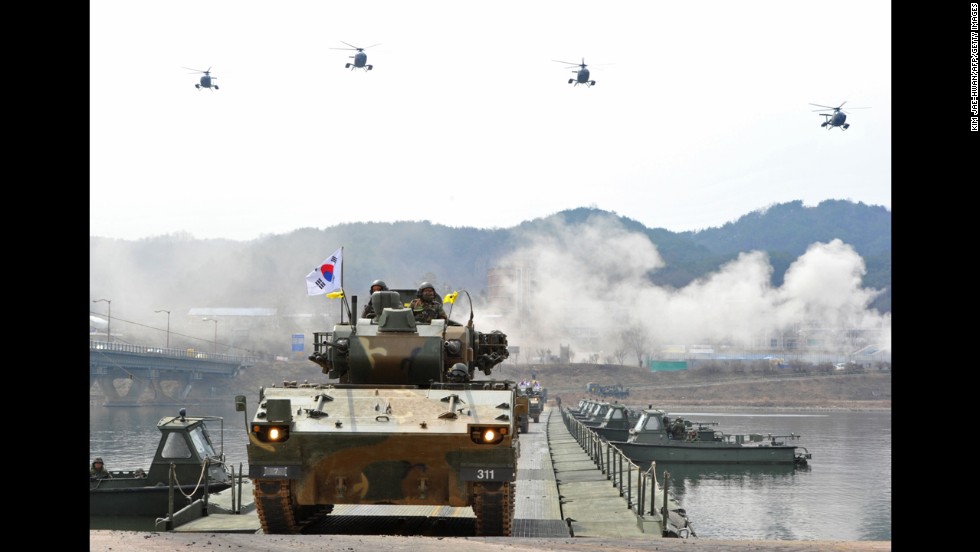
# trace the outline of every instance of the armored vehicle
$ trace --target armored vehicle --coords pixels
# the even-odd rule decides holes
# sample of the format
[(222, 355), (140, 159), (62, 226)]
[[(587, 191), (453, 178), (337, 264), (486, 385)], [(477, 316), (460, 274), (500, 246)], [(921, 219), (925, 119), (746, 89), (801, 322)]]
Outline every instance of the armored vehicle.
[(529, 405), (529, 416), (535, 423), (539, 423), (540, 416), (543, 410), (544, 402), (544, 397), (540, 391), (528, 391)]
[[(260, 389), (258, 406), (249, 424), (247, 451), (257, 513), (265, 533), (297, 533), (308, 524), (331, 512), (335, 505), (404, 505), (473, 507), (477, 536), (510, 536), (512, 531), (519, 446), (515, 381), (474, 380), (477, 368), (488, 377), (494, 367), (508, 357), (506, 334), (498, 331), (483, 334), (474, 328), (472, 310), (467, 325), (439, 318), (427, 324), (418, 323), (398, 291), (377, 291), (370, 298), (376, 316), (335, 325), (332, 332), (314, 332), (314, 353), (309, 357), (333, 383), (295, 384)], [(239, 396), (238, 410), (246, 410), (244, 397)], [(349, 313), (357, 313), (355, 296)]]
[(516, 397), (515, 416), (518, 420), (520, 433), (527, 433), (529, 430), (529, 420), (530, 402), (527, 391), (522, 388), (518, 388)]

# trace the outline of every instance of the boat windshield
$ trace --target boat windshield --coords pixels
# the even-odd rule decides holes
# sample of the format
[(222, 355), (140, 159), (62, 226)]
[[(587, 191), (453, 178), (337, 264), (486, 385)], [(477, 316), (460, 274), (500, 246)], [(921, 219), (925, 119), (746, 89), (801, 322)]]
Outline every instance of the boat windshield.
[(657, 431), (661, 429), (661, 422), (659, 417), (652, 415), (643, 415), (638, 421), (635, 427), (636, 431)]
[(176, 432), (170, 432), (167, 436), (162, 452), (163, 459), (182, 458), (189, 458), (191, 453), (183, 434)]
[(191, 431), (189, 435), (194, 446), (201, 458), (208, 458), (218, 456), (207, 434), (202, 426), (198, 426)]
[(644, 426), (646, 420), (648, 416), (648, 415), (644, 414), (640, 416), (640, 417), (637, 421), (633, 429), (637, 432), (641, 431)]

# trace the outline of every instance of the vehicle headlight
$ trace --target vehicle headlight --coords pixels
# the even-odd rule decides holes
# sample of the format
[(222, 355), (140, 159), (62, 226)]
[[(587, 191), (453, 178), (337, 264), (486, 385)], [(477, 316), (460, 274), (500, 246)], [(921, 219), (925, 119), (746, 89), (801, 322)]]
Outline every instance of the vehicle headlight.
[(499, 444), (509, 433), (509, 426), (472, 426), (470, 429), (471, 440), (477, 444)]
[(252, 432), (260, 442), (281, 443), (287, 441), (290, 435), (289, 426), (277, 425), (266, 425), (254, 424), (252, 427)]

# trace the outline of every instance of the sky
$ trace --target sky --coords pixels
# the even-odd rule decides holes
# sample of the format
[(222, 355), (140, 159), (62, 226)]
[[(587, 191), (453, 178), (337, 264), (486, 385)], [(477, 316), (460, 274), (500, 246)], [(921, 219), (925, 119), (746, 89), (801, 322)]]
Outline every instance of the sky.
[[(301, 0), (273, 4), (249, 0), (138, 2), (99, 0), (90, 5), (90, 235), (131, 240), (176, 233), (239, 240), (345, 223), (425, 220), (453, 227), (506, 228), (567, 209), (591, 206), (676, 232), (717, 227), (772, 204), (801, 200), (808, 206), (833, 198), (891, 207), (891, 2), (663, 1), (368, 1), (343, 3)], [(821, 128), (817, 104), (834, 107), (843, 103), (851, 125), (848, 130)], [(577, 63), (585, 60), (595, 87), (568, 85), (573, 70), (555, 60)], [(366, 48), (371, 72), (345, 70), (352, 54), (343, 42)], [(195, 90), (200, 75), (186, 69), (211, 70), (219, 90)]]

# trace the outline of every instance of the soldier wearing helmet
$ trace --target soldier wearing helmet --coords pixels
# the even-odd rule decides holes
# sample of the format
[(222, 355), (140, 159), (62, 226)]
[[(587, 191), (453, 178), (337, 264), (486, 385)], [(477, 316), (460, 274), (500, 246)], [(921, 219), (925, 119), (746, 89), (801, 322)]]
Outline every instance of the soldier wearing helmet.
[(99, 479), (111, 479), (112, 477), (108, 470), (105, 467), (101, 457), (97, 457), (92, 463), (90, 467), (90, 480)]
[(413, 312), (416, 322), (428, 324), (434, 319), (449, 319), (442, 305), (441, 300), (435, 292), (434, 286), (428, 282), (423, 282), (419, 287), (417, 291), (417, 297), (411, 301), (410, 306)]
[(388, 291), (389, 289), (385, 282), (379, 279), (374, 281), (373, 281), (370, 287), (370, 294), (363, 310), (361, 318), (373, 318), (377, 315), (374, 311), (370, 295), (378, 291)]

